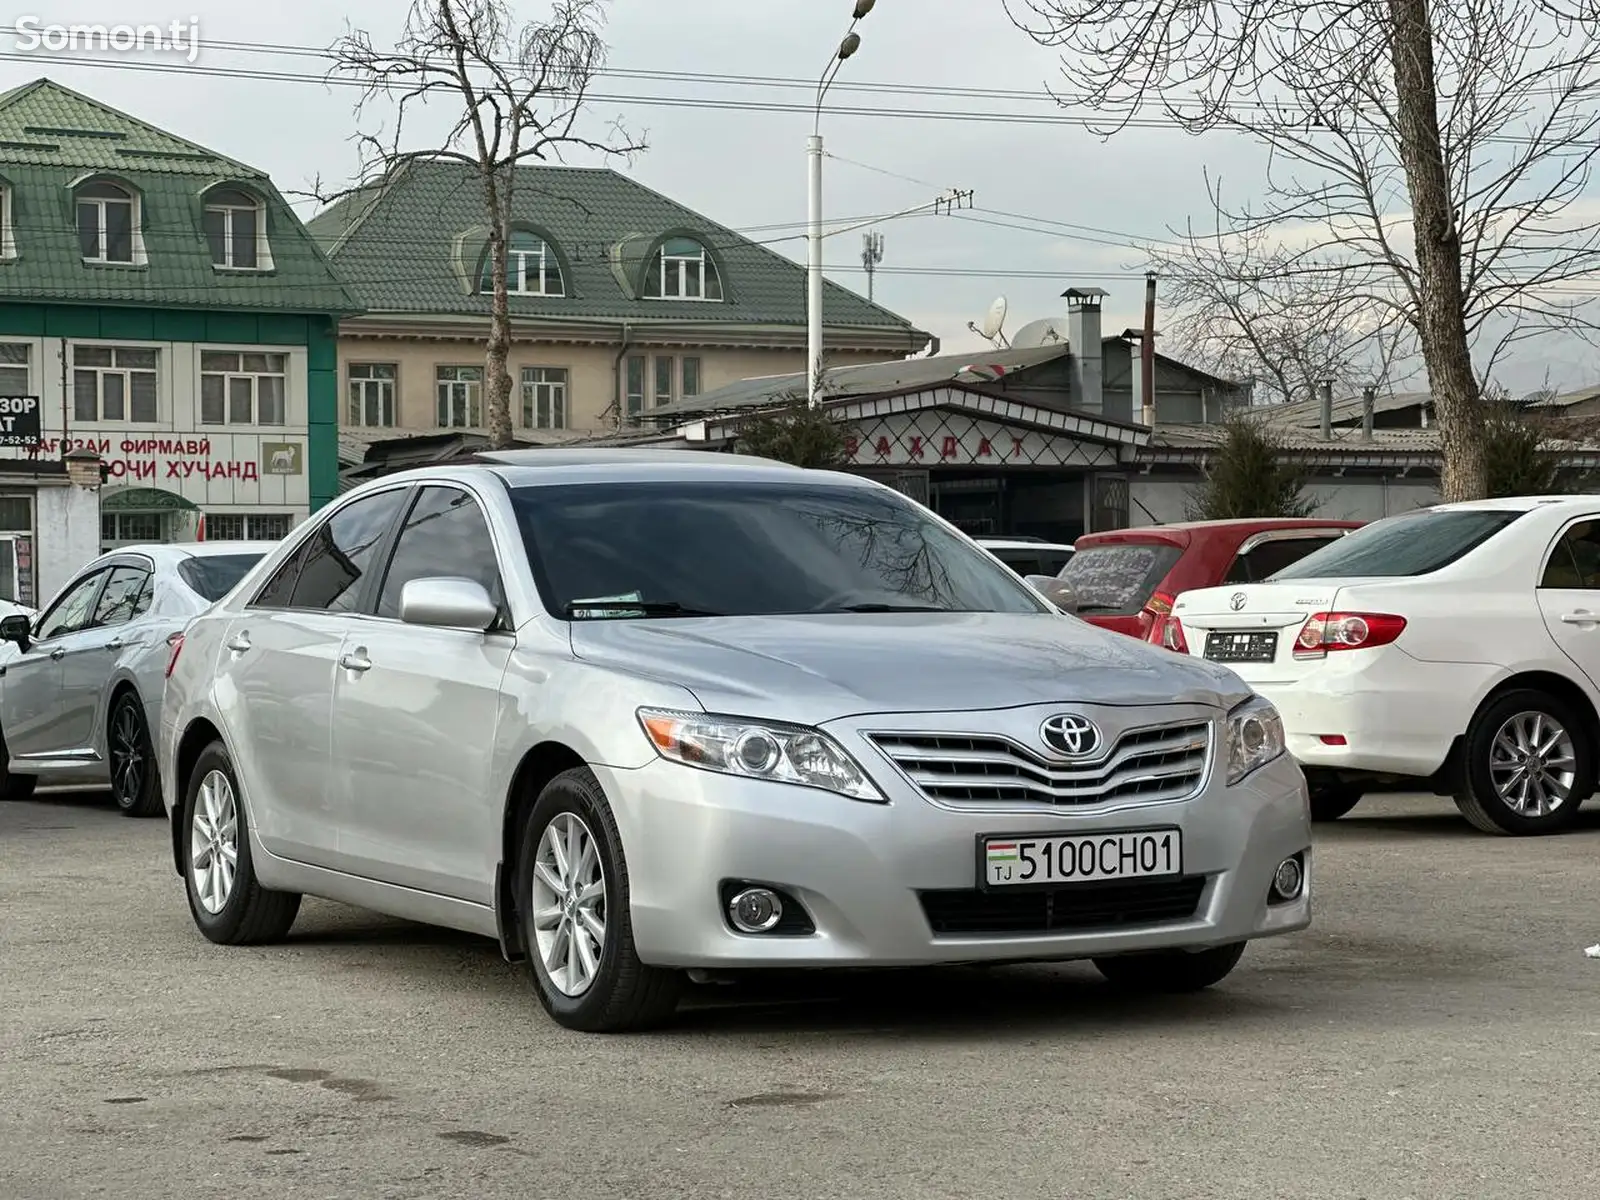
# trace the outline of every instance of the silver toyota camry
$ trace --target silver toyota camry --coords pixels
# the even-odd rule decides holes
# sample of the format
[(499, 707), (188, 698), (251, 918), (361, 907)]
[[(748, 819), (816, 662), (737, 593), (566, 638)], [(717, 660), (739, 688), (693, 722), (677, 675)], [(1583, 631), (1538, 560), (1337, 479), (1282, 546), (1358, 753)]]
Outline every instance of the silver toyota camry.
[(110, 787), (120, 811), (132, 817), (155, 817), (164, 813), (151, 732), (158, 722), (170, 641), (192, 617), (229, 591), (274, 543), (214, 542), (126, 546), (88, 562), (37, 614), (18, 611), (0, 619), (0, 799), (25, 799), (39, 782)]
[(1279, 715), (1226, 668), (1098, 630), (1062, 613), (954, 528), (898, 493), (869, 480), (725, 455), (568, 449), (483, 454), (476, 463), (408, 472), (362, 485), (306, 523), (173, 646), (159, 742), (175, 859), (197, 927), (212, 942), (240, 945), (284, 938), (306, 893), (496, 938), (507, 960), (525, 960), (543, 1007), (564, 1026), (595, 1031), (640, 1028), (670, 1016), (686, 975), (717, 977), (750, 968), (869, 967), (1089, 959), (1116, 985), (1178, 991), (1208, 987), (1231, 972), (1248, 941), (1310, 924), (1311, 839), (1303, 777), (1287, 755)]

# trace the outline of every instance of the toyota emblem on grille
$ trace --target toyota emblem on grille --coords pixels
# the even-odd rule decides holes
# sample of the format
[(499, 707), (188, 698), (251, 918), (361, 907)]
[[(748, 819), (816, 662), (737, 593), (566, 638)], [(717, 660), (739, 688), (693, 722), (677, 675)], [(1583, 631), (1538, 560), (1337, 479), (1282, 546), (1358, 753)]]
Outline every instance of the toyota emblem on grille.
[(1096, 725), (1083, 716), (1075, 714), (1059, 714), (1046, 719), (1041, 726), (1040, 735), (1046, 746), (1067, 757), (1082, 757), (1092, 754), (1101, 745), (1101, 733)]
[(1242, 592), (1235, 592), (1230, 599), (1230, 606), (1233, 611), (1240, 611), (1246, 606), (1247, 600), (1247, 595)]

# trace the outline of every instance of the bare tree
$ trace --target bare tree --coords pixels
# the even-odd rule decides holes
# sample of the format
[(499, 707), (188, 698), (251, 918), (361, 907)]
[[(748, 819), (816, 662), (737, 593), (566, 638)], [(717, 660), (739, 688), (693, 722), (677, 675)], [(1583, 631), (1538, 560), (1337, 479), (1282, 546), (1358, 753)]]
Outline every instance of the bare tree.
[(1011, 18), (1041, 43), (1062, 48), (1066, 82), (1061, 101), (1103, 113), (1107, 135), (1137, 119), (1177, 125), (1191, 132), (1222, 129), (1245, 133), (1268, 150), (1267, 180), (1259, 209), (1227, 213), (1234, 234), (1271, 233), (1276, 251), (1260, 264), (1263, 278), (1286, 281), (1346, 273), (1353, 295), (1411, 328), (1427, 369), (1445, 457), (1442, 493), (1448, 500), (1481, 497), (1485, 491), (1485, 424), (1472, 350), (1485, 377), (1507, 345), (1552, 328), (1592, 332), (1583, 294), (1571, 283), (1600, 269), (1600, 221), (1579, 208), (1600, 144), (1600, 23), (1587, 0), (1232, 0), (1006, 0)]
[[(492, 448), (512, 445), (511, 380), (507, 366), (511, 336), (507, 255), (519, 164), (560, 158), (565, 150), (582, 149), (608, 156), (630, 156), (646, 147), (615, 123), (598, 139), (580, 133), (592, 80), (605, 62), (605, 0), (552, 0), (547, 19), (516, 24), (509, 0), (414, 0), (393, 50), (378, 49), (367, 31), (351, 31), (334, 43), (332, 75), (361, 80), (365, 85), (356, 109), (358, 122), (382, 104), (393, 104), (393, 120), (388, 132), (358, 132), (361, 168), (359, 190), (408, 161), (420, 158), (452, 160), (472, 168), (482, 188), (492, 295), (485, 370), (488, 437)], [(457, 114), (440, 144), (425, 150), (403, 149), (409, 118), (436, 100)]]
[(1294, 253), (1275, 244), (1268, 230), (1258, 228), (1235, 234), (1226, 228), (1219, 191), (1211, 190), (1217, 223), (1213, 230), (1198, 234), (1191, 225), (1181, 240), (1149, 247), (1151, 266), (1160, 276), (1171, 317), (1164, 332), (1183, 358), (1224, 378), (1253, 380), (1253, 402), (1268, 405), (1315, 400), (1320, 384), (1331, 381), (1339, 394), (1350, 394), (1367, 385), (1391, 391), (1409, 375), (1405, 361), (1416, 346), (1411, 327), (1390, 309), (1374, 307), (1367, 298), (1372, 268), (1350, 263), (1316, 275), (1297, 274), (1286, 260)]

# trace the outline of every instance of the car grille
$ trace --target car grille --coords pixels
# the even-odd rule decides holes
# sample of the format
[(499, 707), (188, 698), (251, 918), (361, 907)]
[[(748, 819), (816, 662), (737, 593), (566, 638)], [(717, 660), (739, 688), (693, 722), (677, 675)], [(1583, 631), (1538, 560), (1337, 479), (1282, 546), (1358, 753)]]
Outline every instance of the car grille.
[(897, 733), (868, 735), (926, 797), (939, 802), (988, 804), (1038, 803), (1063, 806), (1096, 804), (1115, 799), (1180, 800), (1197, 792), (1204, 780), (1212, 737), (1210, 722), (1202, 721), (1130, 730), (1116, 740), (1109, 755), (1092, 765), (1052, 763), (1007, 739), (995, 736)]
[(1017, 935), (1093, 931), (1176, 922), (1194, 918), (1206, 885), (1205, 875), (1180, 878), (1083, 885), (1034, 890), (972, 889), (926, 891), (919, 894), (923, 909), (934, 936), (1013, 934)]

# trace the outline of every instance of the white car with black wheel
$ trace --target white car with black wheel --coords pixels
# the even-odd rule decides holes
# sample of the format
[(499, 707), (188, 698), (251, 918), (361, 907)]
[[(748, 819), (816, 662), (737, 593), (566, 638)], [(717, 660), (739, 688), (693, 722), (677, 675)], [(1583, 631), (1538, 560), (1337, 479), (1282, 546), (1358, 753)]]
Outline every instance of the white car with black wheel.
[(1522, 835), (1556, 832), (1569, 827), (1596, 784), (1596, 747), (1600, 737), (1600, 496), (1514, 498), (1436, 506), (1369, 524), (1259, 583), (1185, 592), (1173, 606), (1190, 654), (1228, 665), (1281, 712), (1290, 752), (1307, 774), (1315, 819), (1338, 819), (1374, 788), (1419, 787), (1454, 797), (1467, 820), (1483, 832)]

